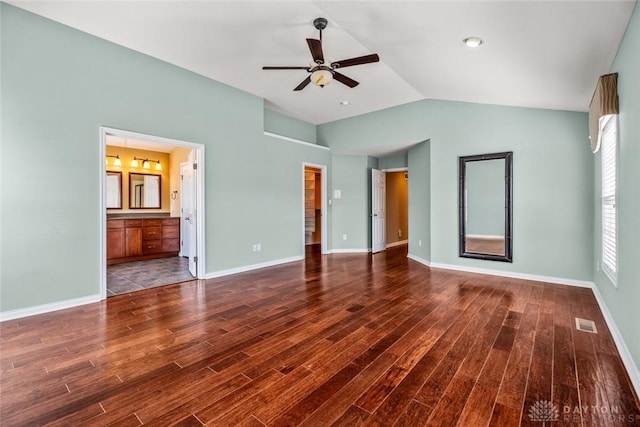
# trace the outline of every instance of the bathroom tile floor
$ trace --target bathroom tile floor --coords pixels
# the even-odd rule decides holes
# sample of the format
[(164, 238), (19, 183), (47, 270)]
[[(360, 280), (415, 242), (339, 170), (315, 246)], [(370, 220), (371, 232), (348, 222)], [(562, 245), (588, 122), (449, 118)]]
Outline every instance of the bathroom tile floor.
[(188, 269), (188, 259), (181, 257), (171, 257), (145, 261), (139, 261), (107, 266), (107, 296), (112, 296), (137, 291), (154, 287), (177, 283), (194, 279)]

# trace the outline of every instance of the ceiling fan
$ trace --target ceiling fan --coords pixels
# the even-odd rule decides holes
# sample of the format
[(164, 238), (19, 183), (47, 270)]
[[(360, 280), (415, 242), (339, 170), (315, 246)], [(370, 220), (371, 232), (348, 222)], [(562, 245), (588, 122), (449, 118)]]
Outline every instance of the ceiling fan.
[(293, 91), (298, 91), (304, 88), (310, 83), (323, 87), (330, 83), (334, 79), (342, 83), (351, 88), (358, 86), (358, 82), (336, 71), (336, 69), (376, 62), (380, 61), (378, 54), (373, 54), (332, 62), (325, 60), (322, 47), (322, 30), (326, 28), (328, 21), (324, 18), (316, 18), (313, 22), (314, 27), (319, 30), (319, 39), (306, 39), (308, 45), (313, 59), (313, 61), (308, 67), (284, 66), (266, 66), (261, 68), (264, 70), (293, 70), (302, 69), (311, 74), (297, 86)]

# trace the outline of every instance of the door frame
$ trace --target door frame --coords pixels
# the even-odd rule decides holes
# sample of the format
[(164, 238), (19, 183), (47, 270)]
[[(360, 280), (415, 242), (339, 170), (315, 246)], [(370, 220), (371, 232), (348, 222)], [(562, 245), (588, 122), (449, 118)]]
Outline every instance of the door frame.
[(305, 248), (306, 247), (305, 232), (305, 168), (308, 167), (320, 170), (321, 180), (321, 254), (328, 254), (327, 235), (327, 166), (305, 162), (302, 162), (302, 173), (300, 182), (302, 187), (301, 194), (301, 208), (302, 228), (301, 232), (302, 238), (302, 256), (305, 257)]
[(112, 135), (118, 137), (140, 140), (174, 146), (178, 146), (192, 149), (195, 153), (195, 162), (198, 166), (198, 172), (196, 176), (196, 223), (197, 231), (196, 254), (198, 258), (196, 279), (204, 279), (206, 275), (205, 268), (205, 201), (205, 179), (205, 148), (203, 144), (179, 140), (107, 127), (99, 126), (99, 165), (98, 169), (100, 186), (99, 196), (100, 222), (99, 238), (100, 248), (99, 252), (100, 262), (100, 300), (107, 299), (107, 283), (106, 274), (107, 270), (106, 257), (106, 222), (107, 218), (105, 202), (105, 187), (106, 165), (104, 160), (106, 153), (106, 135)]

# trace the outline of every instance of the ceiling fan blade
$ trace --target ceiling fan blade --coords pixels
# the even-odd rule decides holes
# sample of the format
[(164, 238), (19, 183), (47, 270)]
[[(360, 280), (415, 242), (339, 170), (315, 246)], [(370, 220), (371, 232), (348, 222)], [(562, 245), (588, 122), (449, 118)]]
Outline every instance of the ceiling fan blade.
[(376, 62), (380, 60), (379, 56), (376, 54), (370, 54), (372, 55), (367, 55), (359, 57), (353, 58), (337, 61), (332, 62), (332, 66), (335, 68), (342, 68), (352, 66), (359, 65)]
[(311, 76), (309, 76), (299, 84), (294, 90), (294, 91), (298, 91), (304, 89), (311, 81)]
[(324, 63), (324, 58), (321, 41), (317, 39), (306, 39), (313, 58), (314, 62), (318, 63)]
[(351, 88), (353, 88), (358, 85), (360, 83), (340, 73), (334, 71), (333, 76), (334, 79), (342, 83)]
[(310, 67), (306, 67), (286, 66), (263, 66), (262, 69), (265, 70), (296, 70), (301, 69), (308, 70), (309, 68)]

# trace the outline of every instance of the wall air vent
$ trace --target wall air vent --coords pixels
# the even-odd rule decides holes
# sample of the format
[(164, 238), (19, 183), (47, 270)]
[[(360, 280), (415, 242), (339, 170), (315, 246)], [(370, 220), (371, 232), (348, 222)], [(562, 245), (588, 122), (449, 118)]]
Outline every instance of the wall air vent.
[(580, 330), (581, 331), (592, 333), (597, 333), (597, 330), (594, 321), (580, 318), (575, 318), (576, 325), (576, 329)]

